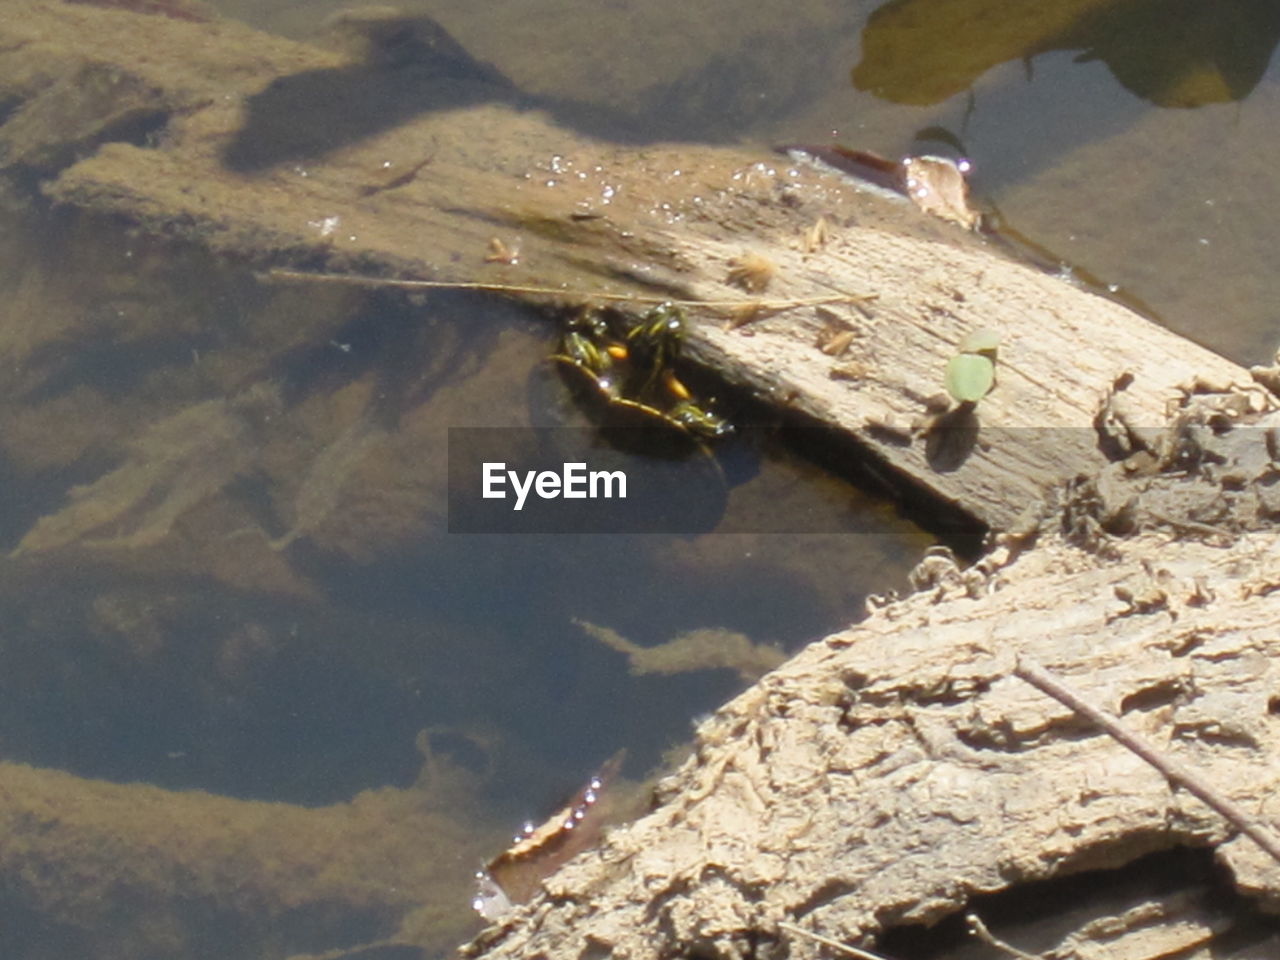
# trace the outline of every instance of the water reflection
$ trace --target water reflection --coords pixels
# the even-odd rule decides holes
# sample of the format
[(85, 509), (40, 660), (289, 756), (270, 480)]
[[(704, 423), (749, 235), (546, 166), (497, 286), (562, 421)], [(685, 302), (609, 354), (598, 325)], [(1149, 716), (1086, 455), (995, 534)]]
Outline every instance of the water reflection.
[[(524, 92), (500, 69), (471, 55), (437, 20), (424, 14), (404, 15), (391, 8), (370, 6), (332, 18), (327, 29), (329, 40), (356, 54), (355, 62), (283, 76), (247, 100), (246, 122), (222, 154), (228, 169), (243, 173), (258, 172), (280, 164), (309, 162), (389, 130), (421, 114), (499, 103), (550, 113), (558, 123), (588, 136), (626, 143), (648, 143), (672, 140), (711, 142), (735, 139), (745, 127), (766, 115), (778, 117), (800, 107), (811, 81), (804, 73), (786, 74), (786, 65), (805, 55), (818, 34), (753, 39), (751, 55), (715, 54), (667, 77), (655, 69), (654, 82), (630, 103), (599, 103), (589, 91), (569, 96)], [(401, 180), (368, 188), (373, 193), (429, 170), (429, 155)]]
[(852, 72), (854, 86), (900, 104), (934, 104), (970, 89), (985, 72), (1008, 61), (1023, 61), (1030, 71), (1035, 56), (1054, 51), (1080, 51), (1079, 61), (1102, 60), (1125, 89), (1159, 107), (1195, 107), (1244, 99), (1260, 81), (1280, 33), (1280, 8), (1268, 0), (1232, 0), (1207, 6), (1194, 0), (1067, 0), (1033, 5), (987, 0), (895, 0), (875, 10), (862, 33), (863, 56)]

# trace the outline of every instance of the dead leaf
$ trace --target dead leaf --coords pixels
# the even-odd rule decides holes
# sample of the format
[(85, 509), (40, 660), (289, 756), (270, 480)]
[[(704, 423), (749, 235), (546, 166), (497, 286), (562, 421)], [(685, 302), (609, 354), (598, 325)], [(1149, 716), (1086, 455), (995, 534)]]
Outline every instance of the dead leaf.
[(964, 176), (970, 168), (968, 160), (954, 161), (948, 158), (932, 156), (907, 157), (902, 161), (908, 197), (924, 212), (961, 225), (967, 229), (976, 229), (981, 215), (968, 203), (968, 187)]

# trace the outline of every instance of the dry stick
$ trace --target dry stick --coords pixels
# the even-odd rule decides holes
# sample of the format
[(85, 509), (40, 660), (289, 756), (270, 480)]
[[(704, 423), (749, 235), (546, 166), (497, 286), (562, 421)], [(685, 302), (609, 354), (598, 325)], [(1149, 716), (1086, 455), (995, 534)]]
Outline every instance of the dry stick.
[(1045, 960), (1041, 955), (1029, 954), (992, 935), (979, 916), (973, 913), (969, 913), (964, 917), (969, 925), (971, 934), (991, 946), (1005, 952), (1018, 960)]
[(327, 274), (274, 268), (258, 275), (266, 279), (338, 283), (349, 285), (411, 289), (431, 289), (472, 290), (497, 293), (536, 294), (649, 304), (670, 303), (679, 306), (725, 308), (749, 304), (761, 310), (783, 310), (806, 306), (868, 302), (878, 299), (878, 294), (859, 295), (845, 294), (787, 300), (681, 300), (668, 297), (576, 291), (571, 289), (532, 285), (521, 285), (487, 282), (464, 282), (417, 280), (369, 277), (351, 274)]
[(788, 922), (779, 922), (778, 927), (783, 930), (806, 937), (831, 948), (862, 960), (887, 960), (883, 956), (862, 950)]
[(1161, 753), (1154, 747), (1125, 727), (1117, 717), (1089, 703), (1043, 667), (1028, 658), (1020, 658), (1014, 671), (1017, 676), (1095, 723), (1113, 738), (1163, 774), (1172, 784), (1187, 790), (1225, 818), (1241, 832), (1252, 839), (1276, 861), (1280, 863), (1280, 841), (1233, 801), (1221, 794), (1195, 772)]

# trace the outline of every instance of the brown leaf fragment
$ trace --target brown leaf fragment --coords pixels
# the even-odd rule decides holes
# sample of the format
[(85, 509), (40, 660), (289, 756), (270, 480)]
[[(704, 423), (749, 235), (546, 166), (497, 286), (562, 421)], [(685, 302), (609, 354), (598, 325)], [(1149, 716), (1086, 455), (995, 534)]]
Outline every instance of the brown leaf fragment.
[(484, 259), (484, 263), (499, 263), (505, 265), (516, 265), (519, 261), (519, 244), (514, 244), (509, 246), (500, 238), (495, 236), (488, 241), (488, 251)]
[(774, 262), (765, 257), (747, 250), (739, 257), (729, 262), (730, 269), (726, 281), (750, 293), (760, 293), (765, 291), (777, 273), (777, 267)]
[(825, 216), (821, 216), (805, 231), (802, 244), (804, 254), (811, 254), (824, 246), (831, 239), (831, 227)]
[(824, 324), (816, 339), (816, 345), (825, 355), (837, 357), (843, 355), (848, 349), (857, 335), (857, 328), (851, 321), (836, 311), (825, 307), (817, 307), (815, 313)]
[(626, 753), (625, 749), (616, 752), (572, 799), (539, 826), (527, 825), (510, 848), (491, 860), (477, 878), (479, 885), (478, 896), (472, 905), (488, 920), (498, 920), (512, 909), (512, 905), (526, 902), (541, 888), (543, 880), (576, 855), (596, 843), (602, 832), (606, 807), (599, 802), (604, 788), (615, 780), (620, 772)]
[(852, 343), (855, 337), (854, 331), (850, 330), (820, 334), (817, 345), (822, 352), (829, 356), (838, 357), (844, 354)]
[(981, 215), (969, 204), (965, 174), (969, 168), (968, 160), (957, 162), (948, 158), (931, 156), (907, 157), (903, 162), (908, 196), (917, 207), (925, 212), (960, 225), (967, 229), (976, 229)]
[[(752, 323), (764, 316), (764, 312), (759, 302), (749, 302), (733, 307), (728, 310), (729, 317), (724, 326), (724, 331), (733, 331)], [(751, 335), (750, 331), (745, 331), (746, 335)]]

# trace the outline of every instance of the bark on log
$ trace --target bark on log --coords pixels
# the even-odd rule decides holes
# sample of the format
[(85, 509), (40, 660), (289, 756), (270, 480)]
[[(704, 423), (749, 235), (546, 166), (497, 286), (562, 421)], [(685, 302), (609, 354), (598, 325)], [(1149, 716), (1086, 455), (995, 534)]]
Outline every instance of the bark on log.
[[(1236, 889), (1267, 911), (1280, 913), (1280, 863), (1224, 818), (1087, 719), (1020, 678), (1019, 664), (1040, 662), (1234, 803), (1274, 844), (1279, 823), (1280, 732), (1276, 661), (1280, 565), (1274, 528), (1279, 414), (1238, 429), (1228, 417), (1233, 398), (1205, 396), (1193, 403), (1152, 446), (1166, 471), (1137, 471), (1133, 457), (1069, 492), (1052, 536), (1029, 552), (1012, 536), (967, 571), (938, 556), (920, 565), (916, 595), (810, 647), (725, 707), (699, 729), (695, 755), (660, 789), (657, 809), (546, 881), (546, 894), (468, 947), (469, 956), (819, 957), (829, 948), (803, 931), (840, 942), (865, 943), (898, 926), (935, 923), (994, 893), (1090, 870), (1113, 869), (1160, 850), (1211, 848)], [(1186, 913), (1157, 897), (1144, 907), (1118, 910), (1107, 923), (1096, 914), (1073, 935), (1045, 942), (1052, 955), (1146, 960), (1173, 955), (1218, 956), (1241, 934), (1242, 911), (1212, 919), (1197, 907)], [(1092, 893), (1077, 902), (1106, 912)]]
[[(1265, 824), (1279, 824), (1280, 726), (1276, 719), (1280, 570), (1275, 533), (1248, 534), (1229, 548), (1169, 540), (1155, 531), (1117, 545), (1114, 558), (1105, 561), (1055, 538), (1006, 568), (990, 568), (987, 594), (973, 599), (959, 576), (882, 611), (852, 630), (814, 644), (719, 712), (699, 729), (696, 755), (661, 787), (660, 807), (546, 881), (547, 893), (472, 946), (470, 956), (502, 957), (821, 957), (825, 948), (782, 927), (787, 922), (841, 941), (864, 944), (897, 925), (937, 922), (975, 897), (1073, 872), (1118, 866), (1147, 854), (1180, 846), (1213, 848), (1238, 887), (1270, 909), (1280, 908), (1280, 867), (1199, 801), (1171, 787), (1160, 773), (1067, 708), (1012, 675), (1020, 657), (1041, 661), (1161, 748), (1202, 773)], [(1169, 955), (1149, 945), (1110, 956), (1150, 958)]]
[[(38, 171), (55, 201), (123, 215), (153, 230), (190, 236), (257, 262), (376, 275), (562, 287), (569, 303), (601, 294), (753, 301), (729, 282), (730, 262), (750, 250), (778, 265), (768, 299), (802, 299), (839, 294), (875, 295), (866, 315), (849, 309), (847, 319), (858, 333), (846, 356), (833, 361), (814, 344), (824, 322), (812, 307), (793, 309), (731, 332), (715, 310), (696, 311), (688, 353), (723, 378), (817, 423), (836, 428), (912, 484), (990, 527), (1007, 527), (1051, 485), (1078, 474), (1093, 475), (1106, 461), (1094, 423), (1116, 380), (1129, 373), (1128, 416), (1134, 424), (1159, 425), (1167, 402), (1196, 377), (1220, 384), (1249, 382), (1245, 371), (1113, 303), (1003, 255), (975, 236), (860, 190), (845, 180), (761, 151), (661, 146), (645, 149), (610, 147), (557, 125), (558, 103), (519, 97), (489, 66), (464, 65), (451, 46), (444, 67), (410, 73), (420, 113), (407, 105), (387, 130), (359, 120), (405, 76), (373, 53), (364, 61), (265, 36), (232, 24), (192, 22), (80, 5), (10, 2), (0, 33), (0, 87), (16, 108), (0, 128), (0, 140), (11, 171)], [(998, 385), (976, 414), (928, 440), (911, 435), (963, 335), (986, 326), (1003, 334)], [(520, 263), (506, 266), (485, 261), (493, 235), (520, 246)], [(821, 216), (836, 227), (832, 241), (805, 253), (803, 237)], [(303, 118), (289, 112), (326, 94), (333, 112)], [(859, 371), (853, 379), (832, 379), (833, 366)], [(323, 142), (331, 127), (343, 142)]]

